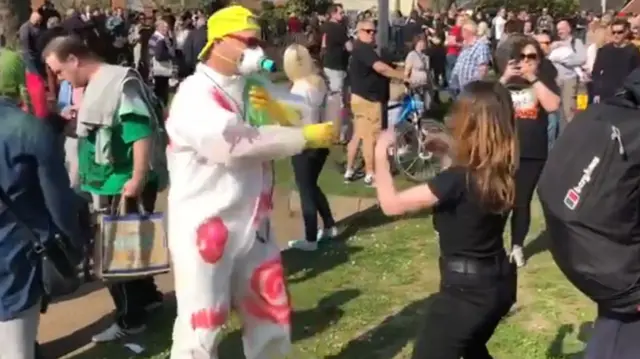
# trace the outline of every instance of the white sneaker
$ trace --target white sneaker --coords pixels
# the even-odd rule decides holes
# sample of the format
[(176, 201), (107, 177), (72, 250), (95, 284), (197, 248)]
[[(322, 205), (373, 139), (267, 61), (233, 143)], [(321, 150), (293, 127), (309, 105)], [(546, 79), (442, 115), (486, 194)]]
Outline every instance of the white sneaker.
[(122, 328), (117, 324), (115, 323), (102, 332), (92, 337), (92, 342), (96, 343), (100, 343), (114, 341), (122, 338), (128, 335), (137, 334), (142, 332), (147, 328), (144, 325), (137, 328), (127, 329)]
[(404, 145), (396, 149), (397, 152), (397, 155), (401, 157), (404, 156), (410, 152), (410, 150), (409, 145)]
[(367, 174), (364, 179), (365, 186), (366, 185), (372, 187), (374, 186), (374, 176), (371, 174)]
[(354, 176), (355, 174), (353, 170), (349, 169), (347, 169), (344, 174), (343, 179), (344, 177), (344, 182), (348, 184), (354, 181)]
[(291, 249), (296, 249), (306, 251), (314, 251), (318, 249), (318, 247), (317, 242), (312, 242), (302, 239), (304, 240), (299, 240), (289, 241), (287, 246)]
[(317, 240), (319, 241), (328, 239), (332, 239), (338, 236), (338, 228), (335, 226), (332, 227), (319, 229), (317, 235)]

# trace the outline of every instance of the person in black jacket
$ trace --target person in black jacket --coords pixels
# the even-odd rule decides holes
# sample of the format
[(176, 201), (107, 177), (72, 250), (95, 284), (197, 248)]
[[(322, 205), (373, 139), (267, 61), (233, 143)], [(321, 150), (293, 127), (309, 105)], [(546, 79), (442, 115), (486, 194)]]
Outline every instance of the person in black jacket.
[(190, 31), (185, 40), (182, 51), (183, 53), (183, 58), (185, 69), (185, 74), (189, 74), (193, 73), (198, 62), (198, 56), (206, 44), (207, 42), (207, 31), (206, 20), (203, 16), (197, 18), (195, 30)]
[(598, 102), (614, 95), (618, 89), (622, 86), (624, 80), (632, 71), (640, 66), (640, 52), (637, 47), (629, 41), (629, 33), (630, 27), (628, 22), (623, 19), (616, 19), (611, 26), (612, 41), (599, 49), (595, 61), (592, 72), (592, 81), (594, 98), (594, 102)]

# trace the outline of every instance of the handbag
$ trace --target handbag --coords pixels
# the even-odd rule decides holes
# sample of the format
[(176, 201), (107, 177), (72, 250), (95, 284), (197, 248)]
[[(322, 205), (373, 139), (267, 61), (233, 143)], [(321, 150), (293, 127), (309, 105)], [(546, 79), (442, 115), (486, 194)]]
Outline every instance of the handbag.
[(97, 277), (107, 282), (115, 282), (143, 278), (166, 273), (170, 271), (170, 255), (168, 247), (164, 213), (146, 213), (140, 204), (137, 213), (125, 213), (125, 200), (121, 197), (113, 202), (110, 214), (102, 214), (98, 216), (99, 229), (94, 248), (94, 272)]
[(8, 212), (13, 216), (17, 223), (28, 231), (32, 247), (30, 255), (34, 261), (39, 261), (41, 266), (41, 280), (46, 299), (51, 299), (71, 294), (80, 287), (81, 281), (77, 271), (77, 265), (82, 261), (83, 255), (82, 249), (76, 247), (70, 239), (61, 233), (54, 233), (47, 241), (43, 242), (39, 239), (38, 235), (20, 218), (14, 209), (14, 203), (2, 188), (0, 188), (0, 201), (4, 203)]

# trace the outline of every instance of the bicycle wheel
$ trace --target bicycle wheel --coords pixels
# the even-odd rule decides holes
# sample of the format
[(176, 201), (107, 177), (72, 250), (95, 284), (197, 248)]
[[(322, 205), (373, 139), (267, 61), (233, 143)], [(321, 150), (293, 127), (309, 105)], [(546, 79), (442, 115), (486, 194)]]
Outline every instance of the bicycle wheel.
[(396, 136), (396, 147), (394, 151), (394, 161), (397, 169), (402, 173), (404, 177), (413, 182), (423, 182), (433, 177), (442, 170), (442, 157), (436, 153), (426, 149), (424, 145), (424, 140), (427, 135), (438, 133), (446, 133), (446, 128), (441, 122), (431, 119), (424, 119), (419, 121), (419, 124), (408, 124), (399, 129)]

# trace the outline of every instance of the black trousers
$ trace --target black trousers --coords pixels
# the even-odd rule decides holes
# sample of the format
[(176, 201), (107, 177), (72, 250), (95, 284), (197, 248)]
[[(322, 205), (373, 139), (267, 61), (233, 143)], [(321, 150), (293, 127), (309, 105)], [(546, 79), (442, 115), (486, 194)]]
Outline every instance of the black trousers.
[[(145, 324), (147, 313), (145, 307), (151, 304), (162, 300), (162, 294), (158, 291), (153, 277), (138, 279), (110, 284), (108, 288), (114, 302), (116, 310), (116, 323), (124, 329), (136, 328)], [(156, 183), (149, 183), (145, 187), (140, 197), (139, 203), (136, 199), (125, 199), (125, 211), (128, 213), (138, 213), (140, 206), (148, 213), (154, 212), (158, 189)], [(114, 204), (119, 202), (119, 196), (109, 197), (109, 202)]]
[(599, 313), (588, 341), (584, 356), (584, 359), (635, 359), (640, 358), (640, 341), (638, 341), (638, 334), (640, 331), (640, 315), (631, 315), (627, 317), (615, 316), (610, 316), (603, 313)]
[(307, 149), (301, 153), (292, 157), (292, 164), (296, 183), (300, 197), (301, 206), (305, 230), (305, 239), (309, 241), (317, 241), (318, 223), (317, 215), (319, 214), (323, 222), (324, 228), (330, 228), (336, 224), (326, 197), (322, 190), (318, 185), (318, 179), (329, 153), (329, 149)]
[(169, 94), (170, 89), (169, 84), (169, 77), (154, 76), (154, 84), (153, 88), (154, 90), (154, 94), (162, 101), (165, 106), (168, 106)]
[(523, 246), (524, 241), (529, 231), (531, 219), (531, 203), (536, 186), (542, 170), (545, 163), (545, 159), (531, 159), (521, 158), (515, 178), (516, 192), (513, 211), (511, 217), (511, 227), (512, 245), (516, 245)]
[(419, 330), (413, 353), (412, 359), (493, 359), (485, 346), (493, 334), (500, 321), (508, 312), (515, 301), (517, 282), (515, 265), (509, 263), (507, 255), (503, 253), (494, 258), (479, 260), (467, 258), (440, 258), (441, 282), (440, 291), (434, 295), (427, 311), (423, 324)]

